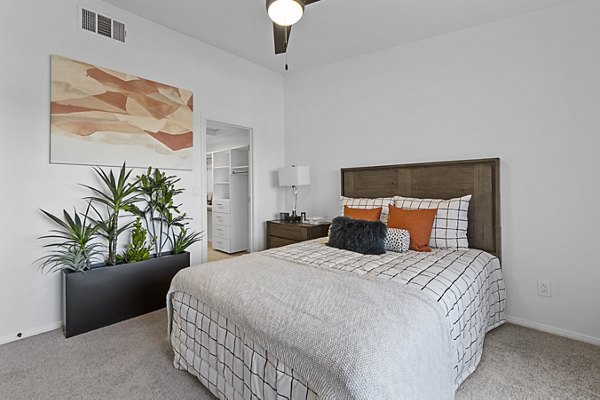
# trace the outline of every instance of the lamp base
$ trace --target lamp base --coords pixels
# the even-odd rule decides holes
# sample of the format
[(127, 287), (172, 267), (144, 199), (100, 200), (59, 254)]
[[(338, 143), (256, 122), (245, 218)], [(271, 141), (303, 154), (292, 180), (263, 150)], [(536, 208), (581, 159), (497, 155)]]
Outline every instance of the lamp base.
[(301, 222), (302, 220), (301, 216), (293, 215), (289, 215), (287, 219), (288, 222)]
[(302, 220), (301, 216), (298, 216), (295, 209), (293, 209), (291, 213), (287, 218), (287, 221), (290, 222), (301, 222)]

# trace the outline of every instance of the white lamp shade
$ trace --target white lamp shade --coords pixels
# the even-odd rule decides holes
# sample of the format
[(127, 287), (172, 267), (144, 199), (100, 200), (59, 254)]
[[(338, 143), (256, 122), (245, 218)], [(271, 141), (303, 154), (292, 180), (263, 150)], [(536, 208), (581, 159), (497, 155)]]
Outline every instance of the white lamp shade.
[(310, 171), (309, 166), (293, 166), (291, 167), (280, 168), (278, 172), (279, 176), (279, 186), (295, 186), (310, 185)]
[(294, 24), (299, 21), (303, 14), (303, 4), (296, 0), (274, 0), (268, 6), (268, 14), (272, 21), (281, 26), (289, 26)]

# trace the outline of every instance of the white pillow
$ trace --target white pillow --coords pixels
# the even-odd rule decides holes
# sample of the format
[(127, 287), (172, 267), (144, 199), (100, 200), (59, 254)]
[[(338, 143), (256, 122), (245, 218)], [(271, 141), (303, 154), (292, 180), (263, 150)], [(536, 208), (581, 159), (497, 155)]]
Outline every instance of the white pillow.
[(395, 206), (404, 209), (437, 209), (437, 213), (434, 222), (430, 240), (429, 246), (433, 248), (448, 248), (452, 249), (461, 248), (468, 248), (467, 230), (468, 226), (468, 209), (471, 195), (467, 195), (462, 197), (445, 200), (441, 199), (428, 199), (408, 198), (399, 196), (395, 196)]
[(410, 240), (410, 234), (408, 230), (392, 228), (388, 228), (385, 240), (385, 250), (388, 251), (403, 253), (407, 252), (409, 250)]
[(380, 220), (387, 224), (388, 219), (389, 215), (389, 205), (394, 203), (394, 197), (378, 198), (351, 198), (343, 196), (340, 196), (340, 204), (341, 208), (340, 215), (343, 216), (344, 214), (344, 206), (347, 206), (351, 208), (366, 209), (373, 209), (381, 207), (382, 209)]

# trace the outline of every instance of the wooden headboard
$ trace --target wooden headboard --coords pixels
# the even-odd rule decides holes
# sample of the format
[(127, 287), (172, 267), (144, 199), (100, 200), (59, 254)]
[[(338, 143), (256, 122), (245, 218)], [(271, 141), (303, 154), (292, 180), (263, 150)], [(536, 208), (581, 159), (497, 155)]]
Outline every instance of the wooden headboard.
[(468, 238), (470, 247), (484, 250), (500, 258), (501, 254), (500, 191), (500, 158), (487, 159), (377, 166), (341, 169), (341, 195), (349, 197), (361, 197), (372, 198), (398, 195), (407, 197), (448, 199), (472, 194), (468, 216)]

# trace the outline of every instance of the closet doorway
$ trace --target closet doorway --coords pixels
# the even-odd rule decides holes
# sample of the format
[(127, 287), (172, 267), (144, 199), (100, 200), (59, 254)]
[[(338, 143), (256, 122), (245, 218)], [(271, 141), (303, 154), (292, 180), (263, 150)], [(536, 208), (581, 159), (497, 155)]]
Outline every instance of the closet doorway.
[(252, 129), (216, 121), (207, 120), (206, 138), (207, 182), (207, 222), (208, 262), (237, 256), (250, 252), (253, 247), (252, 176)]

